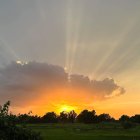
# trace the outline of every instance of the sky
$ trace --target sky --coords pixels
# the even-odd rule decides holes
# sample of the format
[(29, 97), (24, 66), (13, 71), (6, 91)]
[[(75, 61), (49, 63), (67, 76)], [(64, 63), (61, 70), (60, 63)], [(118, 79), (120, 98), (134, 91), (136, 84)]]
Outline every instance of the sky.
[(140, 114), (139, 108), (140, 108), (140, 37), (140, 15), (140, 0), (53, 0), (0, 0), (0, 105), (10, 99), (12, 106), (11, 110), (15, 113), (19, 113), (27, 112), (31, 110), (36, 114), (41, 115), (48, 111), (55, 111), (58, 113), (64, 110), (75, 110), (79, 113), (82, 109), (96, 110), (97, 114), (104, 113), (108, 113), (117, 118), (123, 114), (131, 115)]

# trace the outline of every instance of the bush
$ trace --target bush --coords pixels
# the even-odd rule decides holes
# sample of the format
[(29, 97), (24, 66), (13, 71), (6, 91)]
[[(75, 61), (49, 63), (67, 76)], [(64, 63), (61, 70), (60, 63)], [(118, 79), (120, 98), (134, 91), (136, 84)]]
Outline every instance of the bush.
[(132, 122), (126, 121), (122, 123), (122, 127), (125, 129), (129, 129), (133, 127), (134, 126)]
[(2, 106), (4, 107), (1, 107), (0, 114), (0, 140), (40, 140), (42, 139), (39, 133), (35, 132), (34, 132), (30, 130), (24, 126), (25, 127), (21, 126), (17, 126), (16, 123), (17, 119), (16, 121), (16, 116), (9, 114), (8, 114), (10, 102), (8, 101), (7, 103)]

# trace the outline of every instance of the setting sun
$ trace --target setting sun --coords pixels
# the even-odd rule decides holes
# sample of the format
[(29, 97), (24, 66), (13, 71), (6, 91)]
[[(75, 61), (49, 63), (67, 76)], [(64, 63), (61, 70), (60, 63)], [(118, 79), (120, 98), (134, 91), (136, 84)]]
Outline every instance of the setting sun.
[(76, 109), (75, 108), (75, 107), (67, 105), (62, 105), (61, 107), (60, 105), (59, 112), (65, 111), (68, 112)]

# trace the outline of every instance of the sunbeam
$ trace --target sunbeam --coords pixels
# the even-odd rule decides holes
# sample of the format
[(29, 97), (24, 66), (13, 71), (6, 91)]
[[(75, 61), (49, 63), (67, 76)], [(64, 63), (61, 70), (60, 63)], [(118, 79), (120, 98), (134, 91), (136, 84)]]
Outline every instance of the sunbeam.
[[(140, 43), (137, 39), (134, 43), (130, 44), (129, 45), (131, 46), (127, 46), (127, 47), (124, 52), (119, 55), (116, 60), (115, 60), (111, 63), (110, 63), (108, 67), (105, 68), (107, 69), (105, 69), (103, 74), (100, 74), (100, 77), (104, 77), (106, 76), (108, 72), (112, 71), (114, 74), (115, 70), (117, 72), (119, 68), (120, 67), (124, 65), (124, 63), (126, 63), (130, 64), (130, 61), (132, 61), (132, 57), (135, 57), (136, 59), (135, 53), (131, 53), (136, 50)], [(138, 61), (133, 61), (133, 65), (134, 64)], [(125, 70), (125, 68), (121, 69), (124, 70)], [(129, 70), (128, 68), (127, 70)]]
[[(110, 64), (107, 63), (110, 61), (111, 55), (113, 55), (116, 51), (118, 48), (122, 47), (121, 44), (126, 40), (124, 39), (128, 37), (127, 36), (133, 28), (136, 23), (136, 20), (131, 20), (123, 30), (119, 36), (118, 35), (118, 39), (111, 43), (110, 42), (110, 47), (106, 54), (105, 54), (103, 58), (102, 56), (102, 60), (100, 60), (98, 64), (94, 70), (93, 69), (93, 74), (99, 73), (102, 72), (103, 75), (105, 73), (101, 71), (106, 68), (106, 67), (110, 67)], [(114, 60), (111, 62), (114, 63)], [(101, 77), (97, 77), (95, 78), (99, 78)]]
[[(7, 41), (1, 40), (0, 41), (0, 49), (1, 49), (0, 53), (0, 57), (2, 57), (2, 58), (5, 62), (5, 64), (10, 62), (12, 58), (13, 61), (18, 60), (20, 60), (18, 56), (14, 50), (10, 47), (9, 47), (8, 43), (5, 42)], [(4, 64), (3, 62), (2, 66)]]
[[(66, 14), (66, 60), (65, 65), (69, 72), (69, 73), (73, 73), (72, 72), (74, 66), (75, 60), (75, 55), (76, 55), (79, 44), (80, 33), (82, 21), (83, 7), (81, 5), (73, 5), (75, 4), (74, 1), (68, 1), (66, 11), (67, 11)], [(75, 7), (73, 6), (77, 6)], [(76, 8), (76, 10), (74, 9)]]

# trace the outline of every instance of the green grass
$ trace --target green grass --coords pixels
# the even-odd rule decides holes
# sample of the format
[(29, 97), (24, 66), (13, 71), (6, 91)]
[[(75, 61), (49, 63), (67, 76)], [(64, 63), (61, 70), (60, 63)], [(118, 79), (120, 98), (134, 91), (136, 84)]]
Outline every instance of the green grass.
[(137, 127), (127, 130), (123, 129), (120, 124), (107, 123), (105, 124), (32, 124), (28, 125), (29, 128), (35, 131), (39, 131), (44, 139), (45, 140), (140, 140), (140, 126), (135, 126)]

